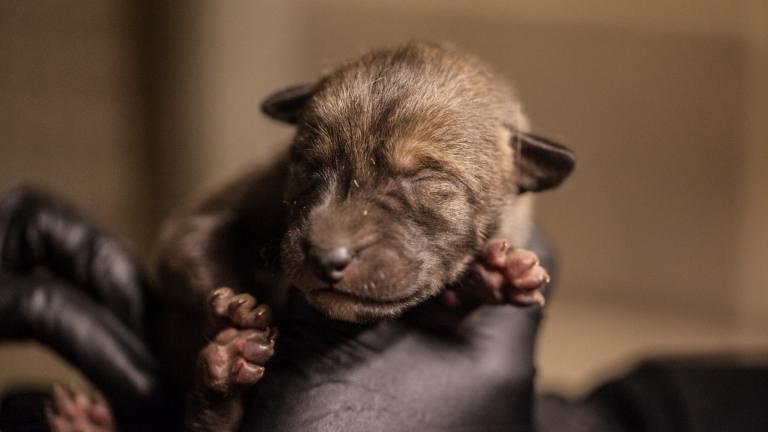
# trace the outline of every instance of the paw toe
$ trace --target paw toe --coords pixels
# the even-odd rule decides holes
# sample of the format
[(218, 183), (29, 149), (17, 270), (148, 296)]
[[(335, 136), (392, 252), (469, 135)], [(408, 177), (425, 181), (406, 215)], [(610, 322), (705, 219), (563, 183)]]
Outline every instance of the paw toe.
[(505, 273), (509, 280), (513, 280), (522, 276), (527, 272), (539, 264), (538, 256), (533, 252), (525, 249), (516, 249), (510, 252), (505, 269)]
[(512, 283), (515, 288), (519, 290), (530, 290), (538, 288), (549, 282), (549, 275), (545, 268), (538, 266), (532, 268), (520, 276), (512, 280)]
[(267, 335), (261, 333), (253, 336), (243, 338), (240, 344), (238, 350), (243, 357), (248, 361), (259, 365), (263, 365), (271, 358), (274, 353), (274, 342), (268, 339)]
[(502, 268), (505, 266), (507, 259), (507, 253), (509, 249), (509, 243), (504, 239), (491, 239), (486, 243), (482, 258), (485, 264), (495, 268)]
[(232, 322), (236, 325), (242, 328), (250, 328), (267, 329), (271, 324), (272, 320), (270, 307), (265, 304), (260, 304), (254, 307), (255, 303), (249, 303), (237, 308), (235, 313), (231, 316)]
[(227, 317), (229, 306), (234, 296), (234, 293), (231, 288), (224, 287), (216, 290), (210, 295), (208, 301), (212, 315), (216, 317)]
[(241, 385), (246, 385), (253, 384), (259, 381), (264, 374), (264, 367), (249, 362), (242, 358), (238, 358), (235, 362), (232, 372), (234, 383)]

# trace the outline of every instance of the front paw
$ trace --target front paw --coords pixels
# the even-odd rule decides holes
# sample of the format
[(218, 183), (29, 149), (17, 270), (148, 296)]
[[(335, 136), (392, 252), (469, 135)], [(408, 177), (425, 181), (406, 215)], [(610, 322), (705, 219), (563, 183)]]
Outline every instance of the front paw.
[(458, 305), (472, 299), (478, 299), (483, 302), (494, 304), (511, 304), (519, 306), (544, 305), (545, 299), (541, 291), (550, 281), (550, 277), (546, 269), (541, 266), (537, 255), (529, 250), (510, 247), (508, 241), (501, 239), (492, 239), (487, 242), (483, 251), (478, 258), (471, 262), (465, 275), (461, 281), (447, 290), (443, 295), (443, 302), (449, 305)]
[(209, 299), (208, 305), (210, 322), (209, 335), (209, 343), (204, 347), (199, 356), (198, 368), (203, 386), (216, 393), (227, 394), (238, 392), (259, 381), (263, 377), (265, 364), (273, 355), (277, 331), (272, 325), (270, 308), (264, 304), (258, 304), (255, 298), (249, 294), (235, 294), (230, 288), (220, 288), (213, 292)]

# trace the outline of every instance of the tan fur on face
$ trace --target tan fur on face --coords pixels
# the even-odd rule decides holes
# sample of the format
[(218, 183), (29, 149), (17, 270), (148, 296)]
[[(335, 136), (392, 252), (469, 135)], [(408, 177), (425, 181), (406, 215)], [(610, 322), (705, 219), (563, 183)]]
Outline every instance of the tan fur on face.
[(440, 169), (461, 177), (461, 167), (450, 157), (443, 151), (444, 147), (434, 142), (422, 141), (414, 139), (405, 139), (393, 142), (389, 151), (389, 163), (392, 169), (396, 172), (404, 174), (417, 174), (419, 170), (432, 167), (439, 165)]
[(392, 148), (390, 160), (394, 169), (403, 172), (412, 172), (421, 166), (420, 164), (429, 154), (430, 148), (429, 144), (410, 139), (406, 139), (392, 144)]

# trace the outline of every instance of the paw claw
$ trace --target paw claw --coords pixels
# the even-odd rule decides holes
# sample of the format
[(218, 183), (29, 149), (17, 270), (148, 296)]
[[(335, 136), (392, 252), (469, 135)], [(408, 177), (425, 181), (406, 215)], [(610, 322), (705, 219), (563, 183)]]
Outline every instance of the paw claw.
[(241, 307), (247, 304), (255, 304), (256, 302), (254, 297), (248, 294), (238, 294), (231, 299), (228, 306), (228, 312), (231, 314)]
[(517, 249), (510, 252), (505, 270), (507, 277), (511, 280), (518, 278), (530, 270), (538, 266), (539, 260), (535, 253), (524, 249)]
[(260, 304), (249, 313), (244, 315), (240, 324), (245, 327), (263, 329), (267, 329), (271, 325), (272, 319), (270, 308), (264, 304)]
[(221, 292), (217, 291), (216, 291), (210, 295), (209, 300), (210, 303), (214, 303), (222, 294)]
[(212, 304), (214, 302), (221, 297), (228, 297), (232, 295), (233, 293), (231, 289), (227, 287), (222, 287), (217, 289), (209, 296), (209, 300)]
[(270, 329), (269, 338), (270, 342), (274, 343), (278, 338), (279, 334), (279, 330), (275, 327), (271, 327)]
[(536, 267), (518, 278), (512, 280), (511, 287), (512, 289), (519, 290), (528, 291), (540, 288), (545, 284), (548, 277), (545, 269), (541, 267)]

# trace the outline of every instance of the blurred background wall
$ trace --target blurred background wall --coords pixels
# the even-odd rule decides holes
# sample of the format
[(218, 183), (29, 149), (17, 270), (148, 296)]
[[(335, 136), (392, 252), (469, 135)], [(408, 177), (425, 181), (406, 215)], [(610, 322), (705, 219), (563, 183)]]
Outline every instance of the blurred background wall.
[[(211, 1), (132, 2), (83, 0), (30, 2), (2, 0), (0, 4), (0, 191), (22, 181), (33, 181), (69, 198), (108, 229), (130, 240), (148, 258), (161, 218), (202, 189), (232, 177), (245, 168), (266, 164), (289, 141), (292, 129), (266, 120), (259, 112), (260, 99), (279, 87), (313, 80), (340, 61), (367, 48), (420, 38), (451, 42), (481, 57), (514, 82), (537, 131), (567, 142), (579, 155), (578, 169), (566, 186), (539, 199), (538, 219), (559, 246), (563, 265), (556, 299), (550, 304), (540, 344), (539, 361), (542, 387), (577, 394), (641, 358), (658, 353), (765, 350), (768, 346), (768, 39), (768, 4), (762, 0), (586, 1), (579, 2), (482, 0), (468, 1), (397, 0)], [(48, 353), (33, 344), (0, 345), (0, 388), (21, 380), (80, 379)]]

